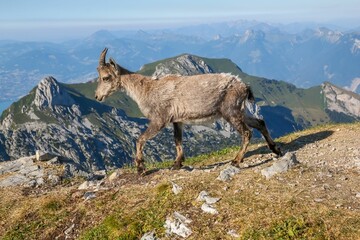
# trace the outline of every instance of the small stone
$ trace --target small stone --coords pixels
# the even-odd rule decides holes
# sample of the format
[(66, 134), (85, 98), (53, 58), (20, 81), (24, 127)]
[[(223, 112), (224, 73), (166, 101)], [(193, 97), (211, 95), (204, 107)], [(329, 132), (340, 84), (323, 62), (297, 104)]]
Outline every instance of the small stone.
[(278, 160), (272, 165), (269, 167), (265, 168), (261, 170), (261, 174), (267, 178), (265, 179), (269, 179), (273, 176), (279, 173), (286, 172), (287, 170), (300, 163), (297, 160), (295, 153), (287, 152), (283, 157)]
[(58, 184), (59, 184), (60, 180), (60, 177), (56, 175), (51, 174), (51, 175), (48, 176), (48, 180), (52, 186), (54, 186)]
[(74, 222), (71, 226), (64, 231), (65, 235), (67, 235), (71, 234), (71, 233), (73, 230), (75, 226)]
[(201, 207), (202, 210), (207, 213), (214, 214), (212, 215), (218, 214), (218, 211), (212, 206), (206, 203), (203, 203)]
[(339, 208), (343, 206), (343, 204), (342, 204), (336, 204), (336, 206), (334, 207)]
[(164, 225), (166, 231), (165, 231), (167, 235), (175, 234), (184, 238), (185, 238), (189, 237), (192, 233), (192, 230), (185, 224), (189, 223), (193, 222), (192, 221), (184, 216), (177, 212), (174, 212), (173, 216), (167, 218)]
[(182, 190), (182, 187), (173, 182), (171, 182), (172, 184), (172, 190), (175, 195), (179, 194)]
[(208, 204), (213, 204), (219, 201), (222, 198), (218, 198), (210, 197), (209, 194), (205, 191), (201, 191), (197, 199), (199, 201), (204, 201)]
[(78, 188), (78, 190), (82, 190), (95, 189), (99, 186), (101, 182), (99, 181), (86, 181), (82, 183)]
[(359, 191), (356, 195), (356, 198), (360, 198), (360, 193)]
[(96, 198), (96, 194), (93, 192), (86, 192), (83, 197), (85, 200), (89, 200), (95, 198)]
[(231, 236), (231, 237), (238, 238), (241, 236), (234, 230), (232, 229), (228, 231), (227, 234)]
[(150, 231), (152, 232), (148, 232), (143, 235), (140, 240), (157, 240), (156, 236), (154, 231)]
[(46, 152), (40, 151), (42, 150), (37, 150), (35, 156), (36, 160), (39, 161), (47, 161), (52, 159), (56, 157), (57, 155), (53, 153)]
[(100, 180), (105, 178), (106, 176), (106, 170), (97, 170), (99, 171), (94, 171), (93, 174), (90, 179), (93, 180)]
[(314, 201), (318, 203), (325, 201), (323, 200), (325, 199), (318, 198), (314, 199)]
[(81, 198), (83, 195), (83, 193), (79, 191), (76, 191), (71, 194), (71, 198), (76, 199)]
[(48, 161), (47, 162), (48, 165), (56, 165), (61, 163), (60, 159), (61, 158), (57, 156)]
[(43, 185), (44, 184), (44, 180), (41, 176), (40, 178), (37, 178), (36, 181), (36, 185), (39, 186)]
[(36, 186), (37, 185), (37, 181), (34, 179), (30, 180), (25, 186), (27, 187), (31, 187), (31, 188)]
[(120, 171), (116, 171), (112, 173), (108, 178), (109, 182), (113, 182), (114, 181), (120, 177), (121, 173)]
[(224, 182), (229, 181), (231, 180), (234, 175), (240, 172), (240, 169), (236, 167), (232, 166), (228, 166), (226, 169), (222, 170), (217, 178), (217, 180), (224, 181)]
[(178, 219), (179, 220), (184, 223), (191, 223), (192, 221), (192, 220), (188, 218), (176, 211), (173, 213), (174, 218)]

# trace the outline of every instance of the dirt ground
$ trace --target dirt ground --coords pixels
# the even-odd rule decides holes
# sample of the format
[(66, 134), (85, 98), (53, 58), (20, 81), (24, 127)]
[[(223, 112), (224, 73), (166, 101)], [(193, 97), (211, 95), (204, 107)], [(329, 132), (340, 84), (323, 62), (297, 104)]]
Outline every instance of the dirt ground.
[[(77, 190), (82, 180), (76, 180), (65, 182), (58, 186), (24, 190), (20, 188), (0, 189), (0, 235), (7, 239), (55, 239), (139, 239), (145, 232), (154, 231), (160, 239), (183, 239), (175, 235), (165, 235), (164, 221), (176, 211), (193, 221), (189, 226), (193, 233), (186, 239), (360, 239), (360, 123), (355, 124), (327, 125), (295, 133), (281, 138), (277, 140), (283, 152), (293, 152), (300, 163), (286, 172), (278, 174), (267, 180), (261, 174), (261, 170), (273, 164), (277, 161), (263, 143), (253, 144), (248, 151), (245, 161), (239, 172), (227, 183), (216, 179), (221, 171), (228, 167), (229, 161), (236, 155), (237, 149), (231, 149), (187, 160), (182, 170), (174, 171), (162, 166), (149, 167), (149, 174), (140, 178), (133, 169), (120, 170), (120, 175), (110, 182), (108, 178), (102, 181), (93, 199), (84, 200), (84, 194), (94, 189)], [(196, 200), (200, 192), (205, 190), (213, 197), (222, 198), (214, 206), (219, 214), (213, 215), (201, 211), (201, 204)], [(179, 194), (172, 193), (173, 182), (182, 188)]]

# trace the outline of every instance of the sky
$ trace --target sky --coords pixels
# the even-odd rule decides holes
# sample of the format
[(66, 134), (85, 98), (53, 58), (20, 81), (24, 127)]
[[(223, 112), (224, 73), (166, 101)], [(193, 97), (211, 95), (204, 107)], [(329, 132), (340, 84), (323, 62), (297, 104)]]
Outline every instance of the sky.
[(238, 20), (242, 19), (263, 21), (273, 23), (312, 22), (337, 24), (343, 27), (360, 27), (360, 0), (354, 0), (247, 0), (183, 0), (179, 1), (169, 0), (72, 0), (0, 0), (0, 40), (8, 39), (23, 40), (50, 40), (82, 37), (100, 29), (117, 30), (126, 30), (151, 29), (181, 26), (202, 23)]

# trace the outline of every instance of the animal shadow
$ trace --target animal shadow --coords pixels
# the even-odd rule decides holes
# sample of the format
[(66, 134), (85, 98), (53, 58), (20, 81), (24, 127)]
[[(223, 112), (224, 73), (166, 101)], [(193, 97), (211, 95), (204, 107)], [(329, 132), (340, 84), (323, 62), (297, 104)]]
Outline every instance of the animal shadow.
[[(335, 132), (330, 130), (323, 131), (306, 135), (300, 136), (291, 140), (290, 142), (277, 142), (284, 155), (286, 152), (295, 151), (304, 147), (305, 146), (327, 138), (331, 136)], [(272, 158), (267, 159), (260, 162), (253, 163), (249, 164), (246, 164), (246, 158), (255, 155), (266, 154), (271, 152), (266, 145), (261, 147), (257, 148), (246, 153), (244, 162), (245, 166), (240, 166), (240, 169), (245, 169), (254, 168), (272, 161)], [(180, 169), (191, 172), (194, 169), (204, 170), (222, 166), (228, 164), (230, 164), (231, 160), (227, 160), (225, 161), (219, 162), (199, 167), (200, 168), (191, 168), (188, 166), (184, 166)], [(157, 172), (162, 169), (157, 168), (155, 169), (151, 169), (146, 171), (145, 175), (149, 175)], [(170, 169), (172, 168), (167, 168)]]
[(290, 142), (286, 143), (280, 143), (280, 147), (282, 147), (285, 151), (286, 152), (292, 151), (296, 151), (300, 149), (309, 144), (315, 143), (315, 142), (323, 140), (331, 136), (334, 132), (335, 131), (330, 130), (326, 130), (320, 132), (308, 134), (309, 135), (300, 136), (297, 138), (291, 140)]

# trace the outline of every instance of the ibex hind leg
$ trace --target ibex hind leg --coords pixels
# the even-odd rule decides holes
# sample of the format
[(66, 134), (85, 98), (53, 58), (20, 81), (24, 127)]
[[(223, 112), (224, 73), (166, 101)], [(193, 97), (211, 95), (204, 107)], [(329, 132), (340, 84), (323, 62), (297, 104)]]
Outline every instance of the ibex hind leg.
[(154, 137), (154, 136), (166, 125), (160, 122), (150, 122), (148, 128), (141, 135), (137, 141), (136, 146), (136, 157), (134, 161), (137, 168), (137, 172), (142, 175), (145, 174), (146, 169), (145, 166), (143, 158), (143, 148), (146, 141)]
[(279, 156), (281, 156), (283, 155), (280, 149), (281, 148), (278, 148), (273, 140), (270, 135), (267, 128), (264, 120), (255, 118), (250, 116), (245, 116), (245, 123), (250, 127), (259, 130), (264, 137), (270, 150), (272, 150), (272, 152)]
[(248, 126), (245, 123), (241, 117), (237, 118), (230, 118), (229, 121), (233, 126), (239, 133), (242, 137), (242, 144), (241, 148), (235, 158), (232, 162), (232, 165), (238, 167), (239, 167), (239, 164), (244, 161), (244, 157), (251, 139), (252, 135), (252, 133)]

